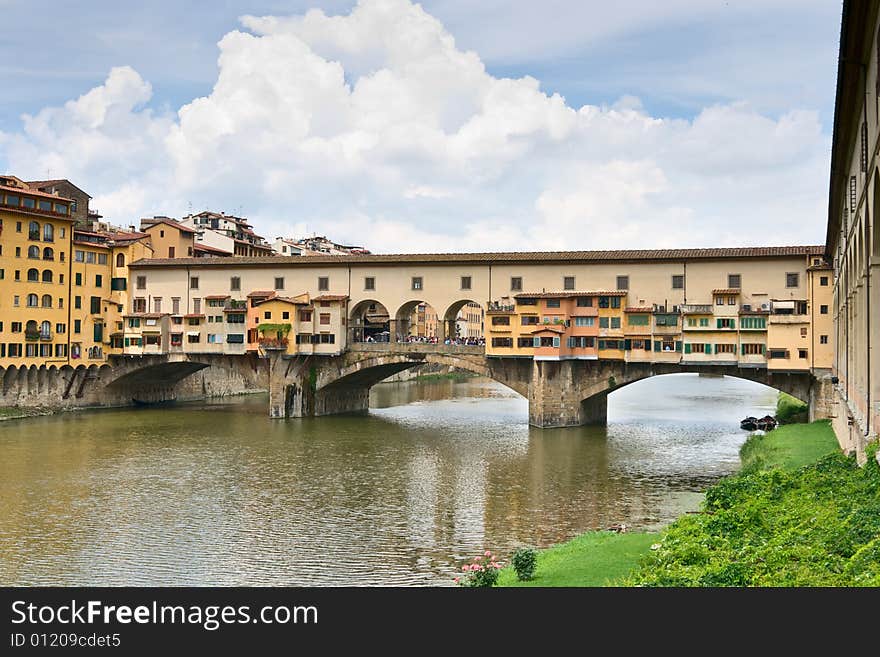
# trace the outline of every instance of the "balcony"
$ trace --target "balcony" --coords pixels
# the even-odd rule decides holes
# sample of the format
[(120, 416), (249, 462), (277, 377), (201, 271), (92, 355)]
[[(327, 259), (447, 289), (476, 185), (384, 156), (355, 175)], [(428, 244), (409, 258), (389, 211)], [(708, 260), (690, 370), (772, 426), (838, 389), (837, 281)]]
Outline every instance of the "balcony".
[(262, 337), (258, 339), (259, 347), (266, 350), (287, 350), (290, 341), (286, 338), (272, 338)]
[(808, 315), (776, 314), (772, 314), (768, 316), (768, 324), (773, 325), (782, 325), (805, 324), (809, 323), (810, 320)]
[(39, 331), (27, 330), (27, 328), (24, 332), (26, 342), (27, 341), (38, 341), (41, 335)]
[(502, 304), (498, 302), (490, 302), (487, 307), (487, 313), (503, 313), (514, 312), (515, 308), (515, 304)]
[(247, 308), (247, 300), (228, 300), (225, 305), (224, 310), (229, 311), (231, 310), (236, 311), (245, 311)]
[(684, 304), (679, 307), (682, 314), (713, 314), (713, 308), (712, 304)]

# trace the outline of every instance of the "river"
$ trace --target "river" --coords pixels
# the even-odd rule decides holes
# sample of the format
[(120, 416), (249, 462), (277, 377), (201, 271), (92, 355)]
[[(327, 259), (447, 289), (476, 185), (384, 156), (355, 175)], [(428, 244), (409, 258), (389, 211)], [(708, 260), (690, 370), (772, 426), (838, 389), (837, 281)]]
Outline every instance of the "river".
[(738, 379), (671, 374), (630, 385), (609, 396), (609, 426), (545, 430), (528, 427), (526, 400), (493, 381), (474, 379), (383, 384), (373, 387), (369, 414), (280, 421), (267, 419), (267, 397), (257, 395), (167, 407), (90, 411), (0, 422), (0, 585), (450, 585), (459, 565), (488, 548), (505, 557), (522, 544), (546, 546), (585, 531), (623, 522), (632, 528), (658, 528), (698, 505), (704, 487), (739, 467), (738, 450), (747, 435), (737, 426), (742, 416), (773, 412), (775, 391)]

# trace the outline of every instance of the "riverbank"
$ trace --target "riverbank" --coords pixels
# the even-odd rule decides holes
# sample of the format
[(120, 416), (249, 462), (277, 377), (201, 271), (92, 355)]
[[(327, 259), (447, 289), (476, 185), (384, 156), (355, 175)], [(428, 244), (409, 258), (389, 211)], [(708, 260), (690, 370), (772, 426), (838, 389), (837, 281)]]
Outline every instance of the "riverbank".
[(742, 470), (709, 488), (701, 513), (685, 515), (659, 533), (621, 534), (594, 531), (540, 552), (534, 581), (518, 582), (510, 568), (502, 572), (498, 585), (513, 586), (827, 586), (880, 585), (880, 467), (873, 458), (861, 469), (852, 458), (842, 455), (828, 421), (783, 426), (766, 435), (750, 437), (741, 450)]
[(52, 415), (60, 411), (51, 409), (37, 408), (5, 407), (0, 407), (0, 421), (12, 420), (28, 418), (41, 416)]

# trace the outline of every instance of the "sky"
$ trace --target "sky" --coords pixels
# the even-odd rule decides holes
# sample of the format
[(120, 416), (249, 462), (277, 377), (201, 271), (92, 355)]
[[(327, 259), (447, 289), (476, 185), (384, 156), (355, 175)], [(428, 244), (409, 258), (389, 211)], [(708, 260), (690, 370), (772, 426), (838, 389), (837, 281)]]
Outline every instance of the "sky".
[(57, 0), (0, 0), (7, 29), (0, 49), (0, 169), (25, 179), (68, 178), (93, 196), (92, 206), (114, 224), (126, 226), (157, 213), (176, 217), (206, 209), (247, 216), (266, 239), (320, 234), (379, 253), (694, 247), (823, 243), (841, 4), (830, 0), (634, 0), (614, 3), (585, 0), (435, 0), (417, 4), (407, 0), (322, 1), (318, 0), (155, 0), (149, 3)]

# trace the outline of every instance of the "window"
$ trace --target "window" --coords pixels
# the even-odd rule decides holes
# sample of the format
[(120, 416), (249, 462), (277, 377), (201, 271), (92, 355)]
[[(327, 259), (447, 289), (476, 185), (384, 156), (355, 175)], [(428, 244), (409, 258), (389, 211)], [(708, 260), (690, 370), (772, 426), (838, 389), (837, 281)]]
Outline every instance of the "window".
[(42, 296), (41, 303), (41, 307), (46, 308), (52, 308), (52, 296), (47, 294)]
[(625, 275), (620, 275), (616, 277), (617, 283), (616, 290), (629, 290), (629, 277)]
[(76, 262), (85, 262), (85, 252), (81, 250), (75, 250), (74, 255), (75, 255), (74, 260)]
[(22, 323), (20, 322), (11, 322), (10, 332), (15, 333), (20, 333), (22, 330)]
[(271, 319), (271, 311), (264, 311), (264, 319)]
[(15, 257), (21, 257), (21, 248), (17, 246), (15, 252)]
[[(829, 282), (829, 277), (827, 276), (821, 276), (820, 279), (820, 286), (828, 286)], [(880, 79), (880, 77), (877, 78)]]
[(146, 298), (142, 297), (137, 297), (133, 299), (133, 313), (146, 313)]
[(15, 273), (14, 278), (16, 281), (20, 281), (20, 270), (15, 270)]
[(143, 290), (141, 289), (146, 289), (146, 276), (137, 276), (136, 279), (136, 289)]
[(727, 288), (734, 288), (738, 289), (741, 288), (741, 274), (728, 274), (728, 283)]
[(613, 329), (619, 329), (621, 326), (621, 318), (619, 317), (611, 317), (610, 320), (610, 328)]
[(103, 278), (101, 274), (97, 274), (95, 277), (95, 287), (102, 287), (103, 282)]
[[(22, 222), (16, 222), (16, 232), (20, 233), (21, 231), (22, 233)], [(7, 196), (7, 200), (9, 203), (10, 199), (16, 199), (16, 201), (14, 204), (18, 205), (17, 204), (17, 197)]]
[(101, 301), (100, 297), (96, 296), (90, 296), (90, 313), (95, 314), (100, 314), (100, 305)]
[(610, 300), (610, 307), (613, 309), (619, 309), (621, 305), (621, 298), (619, 297), (611, 297)]
[(511, 291), (522, 291), (522, 277), (511, 277), (510, 282), (510, 287)]
[(510, 316), (492, 316), (492, 326), (510, 326)]
[(517, 340), (517, 347), (522, 348), (529, 348), (533, 347), (533, 339), (530, 337), (518, 337)]
[(194, 334), (190, 333), (187, 337), (187, 342), (190, 344), (195, 344), (200, 342), (200, 336), (199, 332)]
[(561, 304), (560, 299), (556, 298), (558, 299), (547, 299), (545, 300), (545, 304), (547, 308), (560, 308)]
[(300, 322), (312, 322), (312, 315), (311, 311), (307, 310), (301, 310), (299, 314), (299, 318)]
[(43, 250), (43, 259), (46, 260), (54, 260), (54, 252), (52, 248), (50, 247), (45, 247)]
[(119, 253), (116, 257), (116, 267), (124, 267), (125, 265), (125, 257), (123, 253)]
[(539, 324), (539, 319), (537, 316), (523, 315), (521, 317), (521, 325), (526, 326), (536, 325)]
[(609, 318), (607, 317), (600, 317), (599, 320), (599, 327), (602, 328), (606, 328), (606, 330), (609, 326)]
[(38, 307), (38, 298), (36, 294), (28, 294), (26, 298), (26, 303), (27, 307)]
[(728, 305), (735, 306), (737, 302), (737, 300), (735, 296), (729, 296), (728, 298), (727, 296), (727, 301)]
[[(34, 240), (39, 240), (40, 236), (40, 228), (38, 222), (29, 222), (29, 239)], [(25, 199), (26, 201), (29, 199)]]
[(47, 269), (42, 271), (41, 279), (43, 283), (53, 283), (53, 272)]
[(56, 323), (55, 329), (56, 333), (63, 334), (66, 332), (66, 325), (63, 323)]
[(111, 285), (110, 287), (111, 291), (125, 291), (127, 288), (127, 279), (124, 277), (112, 277), (111, 280)]
[(786, 288), (794, 288), (799, 287), (799, 273), (786, 273)]
[(736, 344), (715, 344), (715, 353), (719, 354), (724, 353), (736, 354)]
[(828, 305), (820, 305), (820, 314), (828, 314)]
[(277, 290), (283, 290), (284, 288), (284, 277), (275, 277), (274, 282), (274, 289)]
[(226, 342), (232, 344), (244, 344), (244, 334), (228, 334)]
[(154, 297), (153, 302), (154, 300), (154, 313), (158, 313), (157, 314), (162, 312), (162, 297)]
[(33, 282), (39, 282), (39, 270), (31, 268), (27, 272), (27, 280)]
[(86, 257), (85, 262), (88, 264), (94, 264), (95, 262), (95, 254), (96, 253), (88, 251), (90, 252), (86, 252), (85, 257)]
[(28, 258), (36, 259), (40, 259), (40, 249), (37, 245), (32, 245), (28, 247)]
[(82, 273), (77, 272), (76, 274), (75, 272), (74, 284), (78, 286), (82, 286)]
[(77, 334), (81, 333), (81, 320), (75, 318), (74, 323), (74, 327), (73, 331), (76, 335)]
[(217, 339), (217, 335), (215, 334), (210, 334), (210, 332), (207, 336), (207, 341), (210, 345), (211, 344), (219, 342)]
[(106, 253), (101, 253), (97, 254), (97, 261), (99, 265), (107, 265), (107, 262), (108, 258)]
[(52, 204), (50, 201), (40, 200), (38, 206), (39, 204), (39, 209), (42, 211), (46, 211), (51, 212), (52, 210)]
[(590, 326), (588, 327), (595, 326), (595, 317), (575, 317), (574, 322), (575, 326), (581, 327)]
[(684, 289), (684, 275), (672, 275), (672, 289)]
[(173, 297), (171, 298), (172, 304), (172, 314), (179, 314), (180, 310), (180, 298), (178, 297)]
[(412, 289), (415, 290), (419, 290), (423, 289), (423, 281), (422, 277), (412, 277), (411, 281)]
[(766, 318), (762, 317), (742, 317), (740, 320), (740, 329), (766, 329)]
[(199, 289), (199, 277), (195, 276), (191, 276), (193, 277), (190, 277), (190, 289)]
[(716, 326), (720, 329), (735, 329), (735, 320), (732, 318), (719, 318), (715, 321), (717, 322)]
[(724, 297), (722, 296), (719, 296), (715, 297), (715, 304), (718, 305), (723, 305), (724, 303)]
[(328, 313), (320, 313), (319, 316), (319, 324), (322, 325), (330, 325), (330, 321), (331, 315)]
[(172, 259), (176, 257), (176, 248), (173, 246), (169, 246), (168, 249), (168, 258)]
[(627, 314), (627, 324), (631, 326), (649, 326), (649, 315)]
[(741, 346), (741, 353), (744, 355), (764, 355), (764, 345), (757, 343), (743, 343)]
[(472, 279), (471, 276), (462, 276), (460, 282), (460, 290), (471, 290), (471, 283)]
[(768, 353), (768, 359), (789, 359), (789, 354), (788, 350), (782, 349), (775, 349), (771, 348)]
[(364, 282), (364, 290), (375, 290), (375, 277), (365, 277)]
[(575, 290), (575, 276), (565, 276), (563, 280), (563, 290)]
[(576, 303), (577, 307), (592, 307), (593, 303), (592, 297), (578, 297)]
[(329, 291), (329, 277), (318, 277), (318, 291)]
[(283, 311), (282, 314), (282, 319), (285, 320), (289, 320), (290, 318), (290, 312), (288, 311)]
[(828, 335), (821, 335), (820, 338), (820, 344), (828, 344)]
[(699, 326), (702, 327), (708, 327), (709, 323), (709, 318), (700, 318), (699, 321)]
[(798, 357), (801, 359), (807, 359), (808, 357), (808, 350), (804, 349), (799, 349), (798, 352)]
[(492, 337), (492, 347), (496, 347), (509, 348), (513, 346), (513, 339), (509, 337)]

